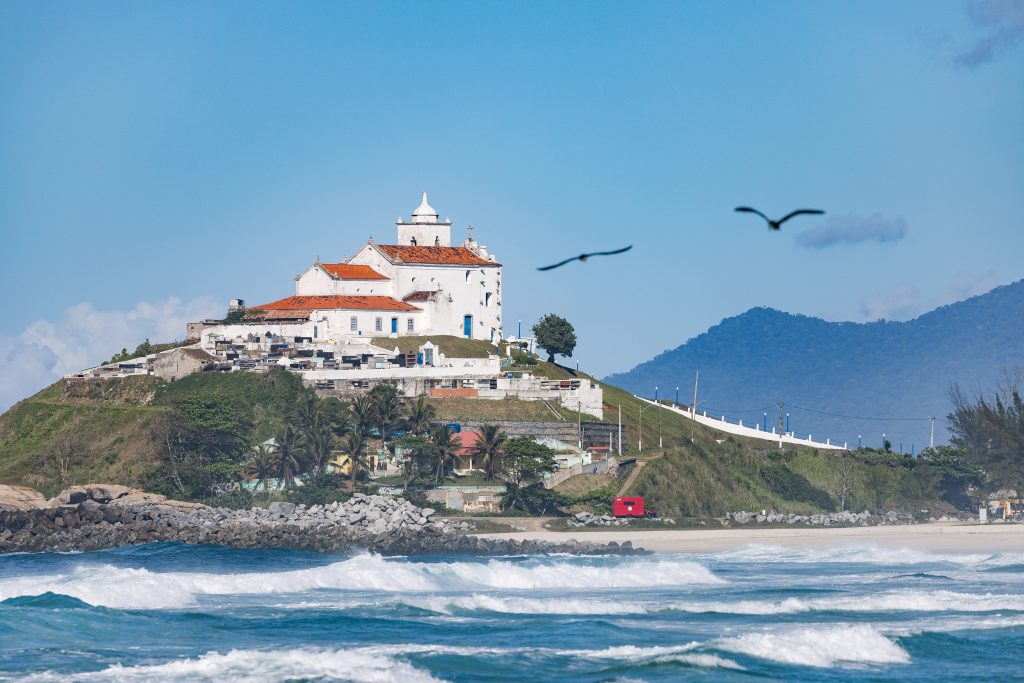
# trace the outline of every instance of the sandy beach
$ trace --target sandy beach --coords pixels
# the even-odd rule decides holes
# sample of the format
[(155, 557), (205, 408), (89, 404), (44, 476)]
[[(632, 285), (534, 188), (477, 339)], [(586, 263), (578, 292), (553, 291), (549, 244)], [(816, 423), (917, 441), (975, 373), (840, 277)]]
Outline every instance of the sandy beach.
[(490, 538), (512, 538), (564, 542), (570, 539), (600, 543), (632, 541), (634, 546), (661, 553), (716, 552), (752, 545), (777, 546), (800, 549), (826, 549), (839, 547), (866, 546), (901, 548), (948, 553), (1024, 553), (1024, 524), (974, 525), (955, 523), (929, 523), (920, 525), (835, 528), (758, 528), (655, 530), (566, 531), (562, 532), (536, 530), (484, 535)]

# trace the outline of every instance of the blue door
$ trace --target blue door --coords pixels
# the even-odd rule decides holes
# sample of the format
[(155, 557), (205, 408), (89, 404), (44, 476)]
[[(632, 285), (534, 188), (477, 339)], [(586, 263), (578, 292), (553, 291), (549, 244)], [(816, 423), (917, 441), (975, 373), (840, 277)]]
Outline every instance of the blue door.
[(464, 335), (468, 338), (472, 338), (472, 315), (464, 315)]
[(397, 334), (398, 328), (398, 318), (393, 317), (391, 320), (391, 333), (396, 334)]

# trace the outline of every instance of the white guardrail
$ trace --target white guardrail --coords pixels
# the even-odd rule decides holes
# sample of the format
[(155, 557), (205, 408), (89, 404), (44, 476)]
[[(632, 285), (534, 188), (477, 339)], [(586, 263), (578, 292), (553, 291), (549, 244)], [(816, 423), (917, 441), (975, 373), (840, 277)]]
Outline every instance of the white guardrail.
[(797, 437), (791, 432), (778, 433), (774, 427), (770, 432), (760, 429), (759, 425), (752, 427), (744, 426), (741, 421), (737, 424), (729, 423), (723, 415), (720, 419), (708, 416), (705, 410), (703, 414), (693, 414), (688, 410), (668, 405), (634, 395), (637, 399), (693, 420), (710, 428), (730, 434), (772, 442), (778, 445), (789, 444), (831, 450), (847, 450), (848, 446), (845, 442), (841, 445), (831, 443), (829, 438), (824, 442), (814, 442), (811, 434), (805, 439)]

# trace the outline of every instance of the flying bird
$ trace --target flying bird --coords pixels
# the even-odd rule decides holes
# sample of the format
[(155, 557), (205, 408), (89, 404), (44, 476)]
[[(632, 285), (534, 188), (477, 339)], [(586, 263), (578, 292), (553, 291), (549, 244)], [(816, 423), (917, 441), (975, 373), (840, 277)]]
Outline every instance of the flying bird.
[(620, 254), (630, 250), (632, 245), (628, 246), (617, 250), (610, 251), (587, 253), (574, 257), (569, 258), (555, 264), (538, 268), (539, 271), (545, 271), (560, 267), (574, 261), (578, 260), (585, 263), (590, 258), (596, 256), (604, 256)]
[(777, 221), (773, 221), (761, 212), (751, 207), (742, 206), (734, 208), (736, 212), (754, 213), (762, 218), (767, 222), (770, 229), (775, 230), (779, 230), (782, 224), (793, 217), (804, 214), (809, 215), (820, 215), (825, 213), (824, 211), (815, 209), (800, 209), (793, 211)]

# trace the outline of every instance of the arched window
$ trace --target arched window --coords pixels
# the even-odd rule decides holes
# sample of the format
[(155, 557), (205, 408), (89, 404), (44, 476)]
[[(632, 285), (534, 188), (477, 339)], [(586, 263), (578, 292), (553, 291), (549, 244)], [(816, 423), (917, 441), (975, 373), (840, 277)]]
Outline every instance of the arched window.
[(471, 272), (472, 271), (468, 270), (465, 273), (465, 281), (467, 284), (471, 282)]
[(417, 245), (417, 241), (415, 237), (411, 237), (411, 244), (412, 246), (416, 246)]

